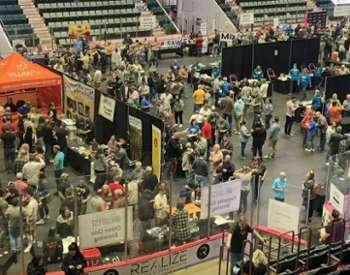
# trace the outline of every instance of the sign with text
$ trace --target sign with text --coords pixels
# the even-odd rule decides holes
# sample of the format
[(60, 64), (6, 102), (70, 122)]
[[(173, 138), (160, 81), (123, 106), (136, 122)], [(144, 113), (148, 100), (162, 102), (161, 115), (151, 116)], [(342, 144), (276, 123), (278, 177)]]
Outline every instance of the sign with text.
[(218, 234), (210, 238), (195, 242), (195, 244), (188, 244), (150, 255), (128, 260), (127, 262), (121, 262), (116, 264), (116, 267), (102, 267), (92, 267), (85, 270), (88, 275), (156, 275), (169, 274), (193, 265), (203, 263), (209, 260), (219, 257), (220, 253), (220, 247), (222, 240), (222, 234)]
[(144, 29), (152, 29), (156, 27), (156, 16), (152, 15), (142, 15), (144, 16), (140, 16), (140, 27)]
[(234, 40), (235, 36), (234, 34), (223, 32), (221, 32), (220, 35), (220, 42), (229, 42), (233, 40)]
[(164, 49), (180, 48), (182, 44), (182, 39), (171, 39), (167, 40), (161, 41), (161, 48)]
[(254, 13), (250, 13), (246, 12), (248, 13), (242, 13), (240, 16), (240, 26), (245, 26), (249, 25), (254, 24)]
[(329, 199), (332, 206), (343, 215), (348, 216), (349, 208), (349, 196), (347, 196), (340, 190), (337, 187), (334, 183), (331, 183), (330, 186), (330, 199)]
[(154, 125), (152, 125), (152, 165), (154, 173), (158, 178), (158, 180), (160, 180), (161, 172), (161, 160), (162, 162), (161, 155), (162, 145), (161, 130), (157, 127)]
[(272, 229), (274, 229), (283, 232), (291, 231), (292, 230), (296, 232), (298, 231), (299, 219), (299, 214), (300, 210), (299, 207), (294, 206), (283, 202), (277, 201), (273, 199), (270, 199), (268, 209), (268, 222), (267, 226)]
[[(210, 217), (217, 215), (225, 214), (230, 212), (237, 211), (239, 208), (241, 184), (241, 179), (230, 181), (214, 185), (211, 186), (211, 196), (210, 200), (211, 204), (210, 209)], [(208, 218), (208, 214), (209, 188), (205, 186), (202, 190), (201, 197), (201, 213), (200, 218), (204, 219)]]
[(99, 106), (99, 115), (111, 121), (112, 123), (114, 120), (114, 116), (116, 103), (114, 99), (107, 97), (102, 94), (101, 94)]
[[(118, 208), (105, 211), (82, 215), (79, 216), (79, 233), (80, 249), (86, 249), (114, 244), (124, 242), (125, 238), (125, 212), (126, 212), (124, 208)], [(127, 234), (128, 240), (132, 240), (133, 232), (133, 223), (132, 208), (130, 205), (127, 212)]]
[(94, 100), (95, 102), (95, 88), (91, 87), (73, 79), (65, 75), (63, 76), (64, 92), (64, 111), (67, 117), (76, 120), (79, 118), (88, 118), (92, 121), (94, 121), (95, 107)]

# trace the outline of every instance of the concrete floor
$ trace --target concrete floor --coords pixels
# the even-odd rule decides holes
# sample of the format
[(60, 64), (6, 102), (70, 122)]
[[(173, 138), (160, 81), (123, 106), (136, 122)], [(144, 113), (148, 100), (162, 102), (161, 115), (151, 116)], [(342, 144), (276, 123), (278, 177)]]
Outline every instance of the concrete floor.
[[(274, 178), (278, 176), (281, 171), (285, 172), (289, 181), (289, 185), (286, 202), (299, 207), (301, 206), (301, 186), (306, 173), (310, 169), (316, 170), (316, 180), (323, 184), (326, 176), (324, 162), (325, 157), (324, 153), (313, 153), (305, 152), (302, 147), (302, 142), (299, 129), (299, 125), (295, 124), (293, 129), (294, 137), (286, 137), (282, 132), (278, 145), (276, 159), (265, 161), (268, 171), (267, 177), (261, 191), (260, 218), (259, 224), (266, 225), (267, 217), (268, 199), (272, 197), (271, 185)], [(51, 217), (47, 224), (38, 227), (38, 239), (41, 240), (47, 235), (47, 229), (55, 224), (55, 219), (58, 215), (59, 203), (58, 198), (56, 197), (50, 205)], [(190, 268), (174, 274), (217, 274), (218, 267), (216, 261), (212, 261), (206, 264)], [(285, 103), (288, 97), (277, 93), (273, 93), (274, 115), (279, 115), (282, 127), (284, 125), (285, 115)], [(239, 160), (239, 136), (233, 136), (234, 148), (234, 163), (237, 168), (248, 162)], [(185, 118), (191, 114), (193, 108), (192, 98), (186, 100)], [(160, 61), (160, 71), (164, 73), (172, 62), (172, 59)], [(50, 189), (55, 190), (52, 167), (48, 169)], [(19, 264), (15, 264), (7, 274), (12, 275), (20, 274)], [(197, 58), (185, 58), (177, 60), (182, 64), (193, 64)], [(174, 200), (178, 193), (177, 191), (184, 182), (177, 180), (174, 184)], [(13, 176), (1, 173), (0, 175), (2, 184), (13, 178)], [(215, 61), (211, 57), (203, 57), (199, 59), (204, 64)], [(320, 218), (315, 218), (313, 222), (313, 226), (320, 226)], [(50, 266), (49, 270), (57, 270), (58, 266)], [(75, 173), (68, 168), (66, 171)], [(256, 217), (252, 225), (255, 225)], [(3, 153), (0, 153), (1, 158)], [(247, 149), (250, 148), (248, 144)], [(26, 255), (26, 262), (28, 258)]]

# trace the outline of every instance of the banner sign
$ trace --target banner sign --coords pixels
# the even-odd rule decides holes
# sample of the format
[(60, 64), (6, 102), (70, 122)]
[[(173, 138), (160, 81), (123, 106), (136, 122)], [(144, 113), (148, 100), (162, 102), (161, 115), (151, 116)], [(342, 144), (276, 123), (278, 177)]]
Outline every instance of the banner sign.
[(240, 24), (241, 26), (245, 26), (249, 25), (254, 24), (254, 13), (250, 13), (246, 12), (248, 13), (242, 13), (240, 16)]
[(140, 27), (143, 29), (151, 30), (151, 29), (155, 28), (157, 24), (156, 17), (157, 16), (151, 15), (141, 15), (140, 18)]
[(95, 88), (91, 87), (73, 79), (65, 75), (63, 76), (64, 90), (64, 111), (67, 117), (75, 120), (79, 118), (88, 118), (92, 121), (94, 121), (95, 105), (94, 106), (95, 96)]
[[(86, 249), (114, 244), (124, 242), (125, 238), (125, 212), (126, 212), (124, 208), (118, 208), (105, 211), (82, 215), (78, 216), (79, 226), (79, 233), (80, 249)], [(129, 206), (127, 212), (127, 235), (128, 240), (133, 240), (133, 221), (132, 208), (133, 207)]]
[(161, 41), (161, 48), (167, 49), (172, 48), (170, 49), (175, 48), (173, 49), (177, 48), (181, 48), (182, 43), (182, 39), (178, 38), (180, 39), (173, 39)]
[(114, 116), (116, 103), (114, 99), (107, 97), (102, 94), (101, 95), (99, 105), (99, 115), (111, 121), (112, 122), (114, 122)]
[(158, 177), (158, 180), (160, 180), (161, 170), (161, 163), (162, 159), (161, 156), (162, 145), (161, 130), (157, 127), (154, 125), (152, 125), (152, 165), (154, 174)]
[(344, 194), (343, 193), (335, 184), (331, 182), (330, 187), (330, 199), (329, 199), (331, 204), (338, 212), (346, 217), (348, 216), (349, 210), (349, 196)]
[(146, 256), (135, 258), (124, 262), (116, 263), (114, 267), (110, 265), (103, 267), (104, 266), (86, 268), (85, 271), (88, 275), (140, 275), (160, 275), (169, 274), (194, 265), (202, 263), (220, 256), (220, 247), (222, 243), (222, 234), (218, 234), (207, 239), (197, 241), (174, 248), (173, 248)]
[[(211, 196), (210, 200), (211, 202), (210, 213), (211, 218), (216, 215), (225, 214), (230, 212), (237, 211), (239, 207), (241, 188), (241, 182), (240, 178), (235, 180), (226, 182), (227, 183), (222, 183), (211, 186)], [(201, 212), (200, 219), (208, 219), (208, 206), (209, 196), (208, 192), (209, 188), (205, 187), (201, 189)]]
[(292, 231), (297, 232), (299, 227), (299, 217), (300, 211), (299, 207), (294, 206), (289, 204), (272, 199), (269, 199), (268, 214), (268, 227), (282, 232)]
[(84, 37), (89, 37), (91, 33), (91, 28), (90, 24), (84, 23), (86, 24), (70, 24), (68, 28), (68, 34), (69, 38), (74, 39)]
[(129, 135), (131, 159), (134, 160), (142, 160), (143, 145), (142, 134), (142, 120), (131, 115), (129, 115)]
[(234, 34), (223, 32), (221, 32), (220, 35), (220, 42), (229, 42), (233, 40), (234, 40), (235, 36)]

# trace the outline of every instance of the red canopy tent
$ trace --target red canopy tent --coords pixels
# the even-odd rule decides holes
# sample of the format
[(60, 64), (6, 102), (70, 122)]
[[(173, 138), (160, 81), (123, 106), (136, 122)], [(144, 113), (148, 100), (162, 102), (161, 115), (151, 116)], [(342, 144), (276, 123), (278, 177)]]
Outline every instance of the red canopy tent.
[(18, 53), (13, 53), (6, 58), (0, 61), (0, 105), (3, 105), (10, 96), (15, 104), (18, 100), (29, 101), (34, 106), (45, 108), (47, 108), (52, 101), (59, 109), (61, 106), (61, 98), (62, 80), (61, 76), (38, 64), (33, 63), (27, 60)]

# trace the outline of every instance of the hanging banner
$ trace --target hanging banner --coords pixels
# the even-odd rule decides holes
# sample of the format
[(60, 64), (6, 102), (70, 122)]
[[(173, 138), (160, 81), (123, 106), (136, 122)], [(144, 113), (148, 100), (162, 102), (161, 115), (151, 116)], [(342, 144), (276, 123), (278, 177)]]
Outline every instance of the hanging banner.
[(154, 125), (152, 125), (152, 165), (154, 174), (158, 177), (158, 180), (160, 180), (161, 170), (161, 155), (162, 145), (161, 130), (157, 127)]
[(99, 112), (98, 110), (99, 115), (107, 119), (112, 122), (114, 122), (114, 116), (116, 103), (114, 99), (107, 97), (102, 94), (101, 95), (99, 105)]
[(299, 207), (294, 206), (289, 204), (272, 199), (269, 199), (268, 214), (268, 222), (267, 226), (272, 229), (274, 229), (283, 232), (291, 231), (298, 232), (299, 224), (299, 217), (300, 211)]
[(178, 39), (172, 39), (161, 41), (161, 48), (164, 49), (181, 48), (182, 44), (182, 39), (180, 38)]
[(89, 267), (84, 270), (89, 275), (163, 275), (172, 273), (188, 267), (209, 261), (220, 256), (220, 248), (222, 241), (223, 234), (221, 233), (210, 237), (180, 246), (149, 255), (146, 255), (125, 261), (112, 264), (106, 264), (105, 266)]
[(70, 39), (75, 39), (85, 37), (85, 38), (90, 36), (91, 32), (91, 28), (90, 24), (84, 23), (86, 24), (70, 24), (68, 27), (68, 35)]
[[(118, 208), (105, 211), (82, 215), (78, 216), (79, 228), (79, 240), (81, 249), (86, 249), (104, 246), (119, 243), (124, 243), (125, 239), (125, 226), (126, 218), (125, 216), (126, 212), (124, 208)], [(129, 206), (127, 212), (127, 239), (132, 241), (133, 237), (133, 210), (131, 206)]]
[(140, 26), (142, 29), (146, 29), (149, 30), (155, 28), (157, 24), (156, 17), (157, 16), (151, 15), (141, 15), (140, 18)]
[[(226, 214), (230, 212), (237, 211), (239, 207), (241, 188), (241, 182), (240, 178), (235, 180), (226, 182), (211, 186), (211, 195), (210, 202), (211, 200), (210, 215), (212, 217), (216, 215)], [(200, 219), (208, 219), (208, 206), (209, 196), (208, 192), (209, 188), (204, 186), (201, 190), (201, 212)]]
[(129, 115), (129, 134), (131, 157), (132, 160), (142, 160), (143, 145), (142, 134), (142, 120), (131, 115)]
[(220, 42), (228, 42), (232, 41), (235, 37), (235, 35), (230, 33), (222, 32), (220, 34)]
[(76, 120), (79, 118), (88, 118), (92, 121), (94, 121), (95, 109), (94, 105), (95, 97), (95, 88), (91, 87), (73, 79), (65, 75), (64, 75), (63, 79), (64, 87), (64, 111), (67, 117)]

